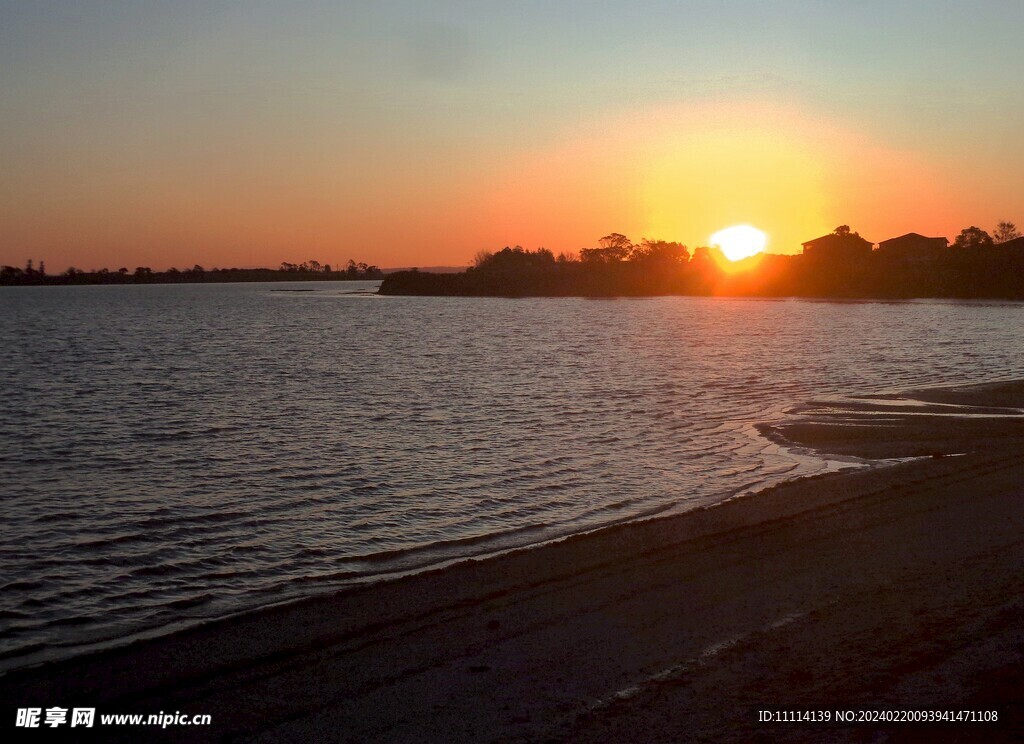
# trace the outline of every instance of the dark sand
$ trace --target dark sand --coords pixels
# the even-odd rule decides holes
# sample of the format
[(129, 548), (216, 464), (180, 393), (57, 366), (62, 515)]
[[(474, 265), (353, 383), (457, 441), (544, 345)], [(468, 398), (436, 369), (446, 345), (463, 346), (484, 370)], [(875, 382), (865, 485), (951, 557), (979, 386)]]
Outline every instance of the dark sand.
[[(1024, 421), (995, 408), (1024, 406), (1024, 383), (919, 393), (935, 403), (984, 406), (986, 417), (963, 419), (894, 411), (875, 416), (871, 405), (809, 407), (798, 420), (765, 434), (841, 454), (877, 457), (926, 456), (913, 462), (806, 479), (681, 516), (622, 526), (549, 545), (242, 616), (172, 636), (0, 677), (0, 692), (12, 724), (18, 706), (95, 706), (99, 713), (176, 711), (213, 714), (210, 729), (96, 729), (108, 738), (139, 739), (302, 741), (1008, 741), (1024, 737)], [(998, 711), (999, 723), (868, 724), (758, 723), (758, 710), (966, 709)]]

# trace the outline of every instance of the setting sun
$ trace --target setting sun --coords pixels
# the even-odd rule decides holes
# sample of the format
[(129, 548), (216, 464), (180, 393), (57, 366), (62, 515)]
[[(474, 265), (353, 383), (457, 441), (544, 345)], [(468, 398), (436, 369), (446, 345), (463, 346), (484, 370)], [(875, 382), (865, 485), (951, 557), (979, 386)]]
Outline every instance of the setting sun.
[(724, 255), (731, 261), (737, 261), (754, 255), (763, 251), (767, 243), (767, 235), (762, 231), (748, 225), (737, 225), (720, 230), (711, 236), (710, 241), (713, 246), (719, 247)]

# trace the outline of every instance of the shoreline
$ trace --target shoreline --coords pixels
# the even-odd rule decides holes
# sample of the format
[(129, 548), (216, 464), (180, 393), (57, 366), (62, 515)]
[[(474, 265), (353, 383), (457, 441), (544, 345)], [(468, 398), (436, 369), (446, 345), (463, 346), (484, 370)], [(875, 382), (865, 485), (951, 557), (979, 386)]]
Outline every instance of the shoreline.
[[(569, 739), (671, 738), (700, 731), (715, 739), (822, 735), (821, 727), (759, 727), (735, 685), (754, 681), (766, 709), (801, 699), (802, 707), (851, 706), (864, 692), (851, 683), (849, 669), (894, 669), (884, 659), (907, 611), (890, 603), (886, 591), (913, 599), (909, 617), (930, 619), (934, 630), (909, 632), (904, 648), (932, 647), (948, 636), (979, 653), (956, 662), (989, 678), (1024, 650), (1019, 625), (1010, 622), (998, 633), (970, 634), (949, 608), (961, 600), (981, 625), (1024, 613), (1024, 588), (1006, 571), (1024, 556), (1013, 528), (1024, 520), (1022, 447), (1024, 424), (1020, 418), (959, 420), (936, 429), (911, 416), (886, 412), (883, 426), (831, 424), (820, 411), (817, 420), (788, 422), (777, 427), (789, 442), (830, 454), (920, 458), (882, 468), (847, 470), (792, 480), (748, 496), (670, 516), (616, 525), (545, 544), (257, 610), (132, 644), (7, 673), (0, 678), (0, 691), (11, 706), (87, 704), (105, 712), (177, 710), (214, 715), (209, 741), (229, 737), (274, 739), (349, 735), (354, 739)], [(1001, 383), (964, 389), (944, 388), (936, 396), (989, 407), (1024, 407), (1024, 383)], [(927, 683), (907, 680), (927, 667), (903, 661), (907, 669), (886, 688), (895, 702), (930, 701)], [(807, 638), (792, 654), (813, 655), (807, 675), (771, 682), (787, 640)], [(865, 646), (844, 673), (825, 650), (841, 645), (839, 629), (852, 632)], [(983, 690), (966, 671), (951, 684), (930, 683), (966, 701)], [(161, 735), (194, 742), (197, 732), (171, 728)], [(952, 566), (965, 578), (949, 577)]]
[[(396, 560), (392, 554), (380, 553), (350, 559), (352, 563), (375, 564), (379, 567), (339, 572), (338, 576), (323, 580), (323, 586), (302, 596), (287, 595), (262, 603), (251, 603), (217, 615), (183, 617), (174, 621), (137, 628), (119, 636), (65, 645), (51, 651), (41, 644), (0, 652), (0, 677), (88, 656), (105, 655), (137, 644), (157, 641), (251, 615), (257, 615), (281, 607), (324, 599), (421, 574), (444, 571), (463, 562), (497, 559), (513, 553), (540, 549), (570, 539), (619, 528), (629, 524), (672, 518), (729, 501), (748, 498), (787, 482), (857, 467), (885, 467), (890, 463), (874, 463), (863, 458), (831, 457), (787, 441), (764, 436), (763, 423), (750, 423), (741, 427), (741, 434), (765, 451), (774, 450), (773, 455), (790, 461), (793, 467), (785, 473), (760, 477), (757, 483), (722, 491), (717, 496), (718, 500), (698, 505), (689, 501), (659, 503), (632, 514), (596, 524), (577, 522), (521, 527), (481, 536), (439, 542), (393, 551), (402, 558)], [(782, 419), (793, 405), (791, 401), (762, 411), (757, 414), (767, 420)], [(473, 546), (464, 552), (445, 554), (455, 543)], [(527, 542), (516, 542), (516, 535), (531, 534)]]

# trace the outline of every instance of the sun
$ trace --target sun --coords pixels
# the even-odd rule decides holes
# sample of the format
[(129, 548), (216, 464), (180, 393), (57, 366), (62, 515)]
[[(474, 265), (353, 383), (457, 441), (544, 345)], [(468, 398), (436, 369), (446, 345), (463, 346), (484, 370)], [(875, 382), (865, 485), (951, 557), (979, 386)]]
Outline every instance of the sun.
[(767, 235), (762, 231), (748, 225), (737, 225), (720, 230), (710, 237), (711, 244), (719, 247), (724, 255), (731, 261), (738, 261), (761, 252), (765, 249), (767, 242)]

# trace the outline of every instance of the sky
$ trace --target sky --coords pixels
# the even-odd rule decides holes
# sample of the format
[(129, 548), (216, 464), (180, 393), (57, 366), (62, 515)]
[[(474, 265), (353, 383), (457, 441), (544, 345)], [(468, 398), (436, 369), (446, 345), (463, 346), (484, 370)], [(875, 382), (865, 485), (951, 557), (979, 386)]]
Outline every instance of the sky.
[(749, 223), (769, 233), (768, 252), (797, 253), (801, 243), (845, 224), (875, 242), (912, 231), (951, 238), (970, 224), (990, 230), (1002, 219), (1024, 224), (1024, 55), (1020, 51), (1024, 6), (1021, 1), (720, 0), (716, 2), (504, 0), (289, 2), (0, 0), (0, 265), (44, 260), (51, 273), (68, 268), (272, 266), (311, 259), (334, 264), (353, 259), (385, 267), (467, 264), (476, 252), (511, 245), (575, 252), (611, 232), (702, 245), (721, 227)]

